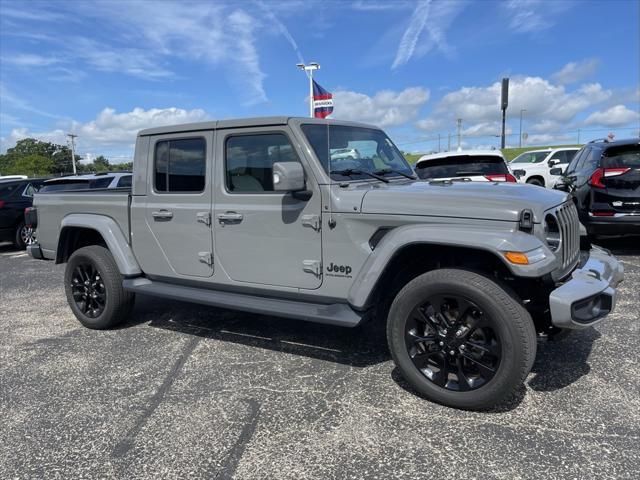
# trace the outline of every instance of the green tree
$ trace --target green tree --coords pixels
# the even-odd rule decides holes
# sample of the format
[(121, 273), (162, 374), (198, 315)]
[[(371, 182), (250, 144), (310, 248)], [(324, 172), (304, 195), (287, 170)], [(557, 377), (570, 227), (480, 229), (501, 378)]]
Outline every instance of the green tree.
[(10, 174), (19, 174), (26, 175), (30, 177), (45, 176), (50, 174), (54, 164), (52, 159), (41, 155), (31, 154), (32, 155), (23, 156), (15, 159), (10, 167), (5, 172), (3, 169), (3, 173)]
[(112, 170), (112, 166), (111, 166), (109, 161), (104, 156), (100, 155), (93, 160), (93, 166), (96, 172), (103, 172)]
[[(50, 173), (55, 174), (69, 173), (73, 171), (71, 159), (71, 152), (68, 147), (31, 138), (27, 138), (18, 141), (15, 146), (9, 149), (0, 161), (0, 171), (4, 171), (6, 167), (11, 165), (16, 161), (21, 158), (35, 155), (51, 159), (53, 162)], [(80, 157), (76, 155), (76, 162), (80, 161)]]

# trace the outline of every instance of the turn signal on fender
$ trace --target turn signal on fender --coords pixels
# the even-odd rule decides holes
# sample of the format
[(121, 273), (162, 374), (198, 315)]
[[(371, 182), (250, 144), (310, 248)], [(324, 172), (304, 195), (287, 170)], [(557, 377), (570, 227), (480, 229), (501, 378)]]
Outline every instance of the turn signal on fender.
[(504, 253), (505, 256), (511, 263), (516, 264), (523, 265), (527, 265), (529, 264), (529, 260), (526, 254), (521, 252), (513, 252), (509, 251)]

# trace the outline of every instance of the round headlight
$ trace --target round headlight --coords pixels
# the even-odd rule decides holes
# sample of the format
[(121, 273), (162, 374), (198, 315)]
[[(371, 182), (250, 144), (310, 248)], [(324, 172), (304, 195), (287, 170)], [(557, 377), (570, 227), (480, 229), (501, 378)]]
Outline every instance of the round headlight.
[(551, 251), (557, 251), (560, 245), (561, 241), (561, 235), (558, 223), (556, 218), (553, 215), (549, 214), (545, 217), (544, 229), (545, 239)]

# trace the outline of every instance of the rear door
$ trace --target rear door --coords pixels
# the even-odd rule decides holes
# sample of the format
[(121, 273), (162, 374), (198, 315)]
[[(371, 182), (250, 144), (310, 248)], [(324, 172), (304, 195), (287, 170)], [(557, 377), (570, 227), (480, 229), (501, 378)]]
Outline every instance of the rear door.
[[(136, 231), (140, 226), (133, 226), (135, 249), (144, 260), (143, 270), (148, 274), (197, 277), (209, 277), (213, 274), (212, 261), (211, 202), (212, 196), (212, 176), (209, 172), (213, 150), (213, 132), (195, 132), (186, 134), (175, 134), (154, 136), (150, 138), (147, 180), (147, 190), (144, 220), (146, 231), (136, 240)], [(150, 252), (158, 252), (150, 258)], [(171, 270), (167, 272), (167, 263)]]

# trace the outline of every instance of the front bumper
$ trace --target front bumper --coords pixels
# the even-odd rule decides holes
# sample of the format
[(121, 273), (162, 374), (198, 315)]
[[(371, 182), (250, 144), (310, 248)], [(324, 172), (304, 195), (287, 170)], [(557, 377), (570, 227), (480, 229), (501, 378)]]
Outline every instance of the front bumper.
[(551, 317), (553, 325), (560, 328), (577, 329), (587, 328), (599, 322), (615, 308), (617, 294), (616, 287), (623, 280), (624, 269), (620, 262), (611, 254), (607, 251), (598, 247), (593, 247), (586, 262), (580, 267), (573, 271), (569, 280), (551, 292), (549, 299)]

